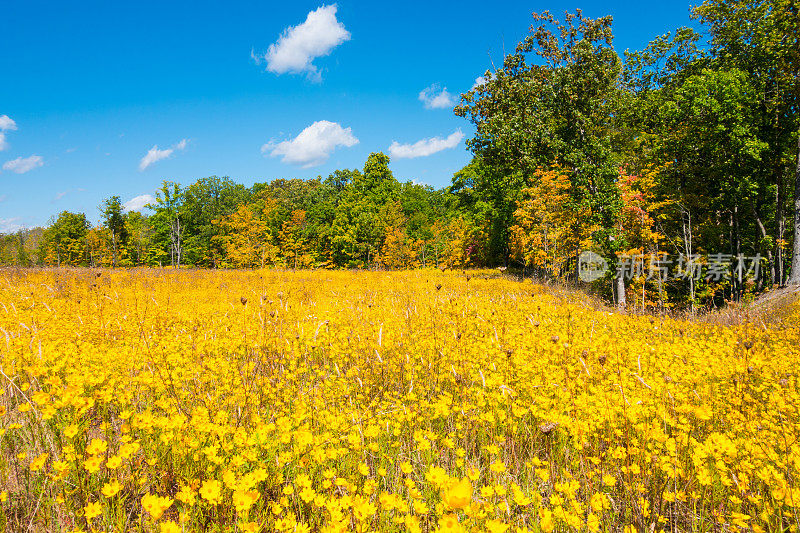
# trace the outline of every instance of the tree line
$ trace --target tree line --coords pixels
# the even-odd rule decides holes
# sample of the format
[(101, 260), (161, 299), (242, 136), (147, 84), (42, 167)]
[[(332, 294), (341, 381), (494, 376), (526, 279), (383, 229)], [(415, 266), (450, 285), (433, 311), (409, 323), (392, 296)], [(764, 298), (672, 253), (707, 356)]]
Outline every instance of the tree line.
[(465, 266), (486, 264), (489, 258), (481, 257), (480, 225), (458, 209), (448, 191), (397, 180), (389, 168), (389, 157), (381, 153), (372, 153), (362, 169), (338, 170), (324, 179), (279, 179), (246, 187), (226, 177), (206, 177), (186, 186), (165, 180), (143, 212), (125, 211), (118, 195), (104, 200), (99, 208), (100, 224), (93, 227), (84, 213), (62, 212), (45, 227), (4, 236), (0, 258), (4, 264), (111, 267), (154, 266), (191, 266), (213, 268), (258, 268), (276, 265), (289, 268), (329, 267), (350, 268), (410, 268), (422, 266)]
[[(592, 250), (608, 260), (608, 273), (594, 285), (617, 302), (646, 306), (721, 301), (785, 284), (800, 284), (800, 145), (798, 105), (800, 94), (800, 0), (708, 0), (691, 11), (703, 31), (683, 28), (656, 38), (642, 50), (619, 55), (613, 47), (612, 17), (589, 19), (578, 10), (559, 19), (548, 12), (534, 14), (530, 32), (498, 66), (484, 73), (482, 83), (462, 95), (455, 113), (473, 123), (476, 133), (466, 144), (474, 157), (443, 189), (396, 181), (384, 153), (372, 153), (362, 169), (336, 171), (326, 178), (277, 180), (245, 187), (226, 178), (205, 177), (186, 187), (165, 180), (145, 214), (123, 211), (119, 197), (110, 197), (100, 206), (101, 224), (91, 228), (84, 214), (62, 212), (48, 226), (1, 237), (0, 260), (6, 264), (88, 265), (191, 265), (203, 267), (306, 267), (375, 268), (514, 266), (538, 278), (578, 280), (581, 251)], [(756, 258), (761, 275), (734, 269), (735, 260), (721, 279), (711, 278), (710, 255)], [(697, 277), (684, 275), (692, 260), (699, 269)]]

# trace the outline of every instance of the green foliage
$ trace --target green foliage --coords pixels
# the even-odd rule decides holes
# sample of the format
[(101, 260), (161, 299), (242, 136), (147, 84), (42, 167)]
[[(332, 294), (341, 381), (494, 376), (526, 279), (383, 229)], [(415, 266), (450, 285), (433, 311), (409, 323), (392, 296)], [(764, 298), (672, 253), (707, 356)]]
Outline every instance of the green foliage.
[(150, 219), (153, 234), (152, 243), (148, 252), (149, 261), (154, 264), (163, 265), (168, 257), (171, 266), (180, 266), (183, 253), (183, 239), (185, 227), (184, 191), (178, 183), (168, 181), (164, 181), (160, 189), (156, 192), (155, 203), (145, 206), (154, 212)]
[(220, 226), (213, 224), (214, 220), (222, 219), (231, 215), (239, 205), (249, 200), (249, 193), (243, 185), (235, 183), (227, 177), (212, 176), (198, 180), (183, 190), (183, 223), (185, 227), (184, 252), (185, 256), (184, 261), (200, 266), (215, 267), (222, 261), (224, 254), (216, 239), (220, 232)]
[(40, 245), (39, 254), (42, 261), (48, 261), (54, 263), (58, 266), (66, 265), (75, 266), (86, 264), (87, 254), (87, 245), (86, 240), (89, 224), (85, 214), (63, 211), (44, 231)]
[(121, 201), (120, 196), (113, 196), (103, 201), (100, 207), (102, 222), (108, 233), (112, 255), (111, 267), (116, 267), (118, 264), (120, 250), (123, 250), (128, 244), (129, 236)]
[(31, 266), (37, 263), (37, 251), (40, 247), (43, 232), (43, 228), (34, 228), (32, 229), (20, 229), (12, 233), (4, 234), (0, 234), (0, 265), (25, 266)]
[(456, 175), (454, 186), (457, 194), (469, 188), (471, 198), (463, 198), (485, 212), (492, 222), (491, 241), (493, 254), (506, 260), (508, 248), (499, 249), (499, 241), (508, 242), (508, 228), (526, 182), (536, 176), (538, 168), (565, 169), (573, 184), (571, 200), (577, 210), (589, 209), (591, 223), (610, 228), (618, 207), (618, 197), (614, 183), (620, 160), (615, 140), (619, 129), (617, 110), (622, 97), (620, 60), (612, 46), (611, 18), (588, 19), (578, 10), (559, 21), (548, 12), (534, 15), (534, 26), (531, 32), (504, 61), (503, 67), (487, 74), (487, 82), (462, 95), (462, 104), (454, 109), (457, 115), (469, 118), (476, 128), (476, 136), (467, 143), (480, 162)]

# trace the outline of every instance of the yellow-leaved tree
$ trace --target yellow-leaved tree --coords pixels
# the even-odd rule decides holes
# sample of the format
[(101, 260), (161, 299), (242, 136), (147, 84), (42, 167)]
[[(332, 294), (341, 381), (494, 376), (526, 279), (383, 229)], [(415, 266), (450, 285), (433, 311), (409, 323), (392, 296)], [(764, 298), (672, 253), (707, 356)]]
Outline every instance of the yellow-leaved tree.
[(280, 251), (287, 265), (294, 269), (308, 267), (313, 263), (313, 258), (308, 249), (308, 239), (306, 234), (308, 223), (305, 210), (293, 210), (290, 218), (284, 221), (279, 232)]
[(446, 227), (444, 231), (447, 240), (444, 245), (443, 263), (450, 268), (465, 268), (478, 264), (485, 259), (485, 251), (487, 247), (488, 235), (484, 224), (478, 223), (469, 217), (459, 216), (453, 218)]
[(406, 218), (402, 211), (402, 207), (399, 201), (396, 200), (388, 204), (384, 210), (383, 217), (385, 225), (385, 233), (383, 243), (380, 250), (379, 261), (389, 268), (396, 269), (400, 269), (409, 267), (413, 260), (412, 254), (413, 250), (406, 231)]
[(576, 204), (572, 200), (572, 185), (565, 171), (558, 169), (549, 170), (539, 169), (534, 174), (528, 187), (523, 189), (521, 199), (514, 214), (514, 224), (509, 230), (509, 245), (512, 258), (522, 262), (526, 266), (532, 267), (542, 276), (548, 278), (556, 278), (566, 274), (577, 257), (577, 252), (590, 246), (593, 227), (587, 222), (590, 218), (588, 207)]
[(275, 200), (267, 199), (259, 216), (253, 205), (241, 204), (237, 210), (223, 220), (213, 221), (224, 229), (224, 233), (216, 238), (222, 241), (229, 261), (233, 266), (244, 268), (264, 267), (275, 260), (277, 253), (277, 248), (272, 242), (272, 237), (266, 216), (275, 208)]

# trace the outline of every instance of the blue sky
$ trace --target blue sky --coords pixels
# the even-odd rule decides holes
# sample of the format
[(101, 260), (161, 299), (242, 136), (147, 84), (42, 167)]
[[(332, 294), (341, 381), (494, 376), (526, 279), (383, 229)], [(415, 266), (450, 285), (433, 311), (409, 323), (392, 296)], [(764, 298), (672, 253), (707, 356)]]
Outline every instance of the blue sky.
[(209, 175), (228, 176), (245, 185), (277, 178), (311, 178), (341, 168), (361, 167), (371, 151), (391, 153), (395, 177), (443, 187), (470, 158), (463, 141), (474, 131), (468, 123), (452, 114), (452, 103), (509, 50), (529, 31), (531, 12), (548, 9), (557, 15), (580, 6), (589, 17), (613, 14), (617, 51), (640, 49), (654, 36), (691, 24), (688, 2), (606, 2), (569, 0), (521, 2), (340, 2), (336, 3), (227, 1), (47, 2), (33, 0), (7, 0), (0, 4), (0, 33), (5, 39), (0, 67), (0, 232), (40, 225), (62, 210), (83, 211), (96, 222), (101, 199), (118, 194), (125, 203), (152, 193), (165, 178), (187, 184)]

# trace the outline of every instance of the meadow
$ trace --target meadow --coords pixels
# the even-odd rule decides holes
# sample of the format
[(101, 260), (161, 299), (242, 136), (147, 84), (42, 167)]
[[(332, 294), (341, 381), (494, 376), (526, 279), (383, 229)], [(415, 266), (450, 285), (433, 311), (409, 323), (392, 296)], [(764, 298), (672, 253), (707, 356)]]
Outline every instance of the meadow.
[(536, 531), (800, 531), (800, 420), (797, 382), (800, 344), (800, 309), (790, 308), (767, 321), (744, 310), (731, 322), (620, 314), (583, 295), (506, 278), (496, 271), (439, 272), (273, 271), (5, 269), (0, 274), (0, 528), (9, 531), (139, 531), (169, 533), (185, 531)]

